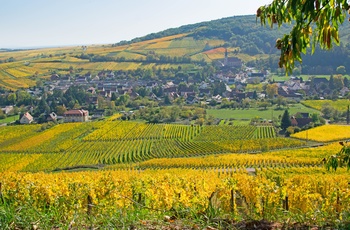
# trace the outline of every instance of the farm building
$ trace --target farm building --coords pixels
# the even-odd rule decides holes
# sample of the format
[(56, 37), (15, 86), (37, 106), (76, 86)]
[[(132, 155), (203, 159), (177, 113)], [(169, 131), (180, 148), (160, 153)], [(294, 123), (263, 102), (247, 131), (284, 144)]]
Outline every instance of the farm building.
[(27, 112), (21, 117), (20, 122), (22, 124), (29, 124), (33, 122), (33, 117)]
[(74, 110), (70, 110), (65, 112), (64, 115), (64, 122), (85, 122), (89, 120), (89, 112), (87, 110), (79, 109), (81, 110), (75, 109)]

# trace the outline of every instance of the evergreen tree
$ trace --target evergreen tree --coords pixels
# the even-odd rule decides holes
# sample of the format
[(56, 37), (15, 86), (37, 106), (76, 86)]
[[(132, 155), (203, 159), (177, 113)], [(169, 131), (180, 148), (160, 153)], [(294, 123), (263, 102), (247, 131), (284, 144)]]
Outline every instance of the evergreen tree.
[(343, 82), (344, 80), (344, 86), (347, 87), (349, 86), (349, 79), (346, 77), (345, 76)]
[(329, 88), (333, 90), (334, 88), (335, 90), (334, 78), (332, 74), (330, 77), (329, 84)]
[(168, 95), (167, 94), (164, 98), (164, 104), (167, 105), (171, 105), (172, 104), (170, 99)]
[(253, 95), (253, 99), (257, 100), (256, 99), (258, 98), (256, 90), (254, 90)]
[(290, 126), (291, 126), (291, 121), (290, 116), (288, 110), (285, 110), (285, 111), (282, 117), (281, 122), (281, 127), (284, 131), (285, 130)]

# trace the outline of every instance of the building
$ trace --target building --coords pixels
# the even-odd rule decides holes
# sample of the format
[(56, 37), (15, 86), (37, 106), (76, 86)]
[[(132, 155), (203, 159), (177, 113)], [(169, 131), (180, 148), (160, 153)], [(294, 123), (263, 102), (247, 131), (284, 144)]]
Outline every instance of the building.
[(234, 67), (237, 68), (241, 68), (242, 66), (242, 60), (236, 57), (228, 57), (228, 52), (226, 48), (225, 51), (225, 57), (223, 61), (224, 66)]
[(47, 122), (52, 121), (57, 121), (57, 117), (56, 113), (52, 112), (52, 113), (46, 115), (46, 121), (49, 121)]
[(89, 120), (89, 112), (87, 110), (79, 109), (81, 110), (75, 109), (74, 110), (70, 110), (65, 112), (64, 115), (64, 122), (85, 122)]
[(28, 124), (32, 123), (34, 119), (33, 118), (27, 111), (21, 118), (20, 121), (21, 124)]

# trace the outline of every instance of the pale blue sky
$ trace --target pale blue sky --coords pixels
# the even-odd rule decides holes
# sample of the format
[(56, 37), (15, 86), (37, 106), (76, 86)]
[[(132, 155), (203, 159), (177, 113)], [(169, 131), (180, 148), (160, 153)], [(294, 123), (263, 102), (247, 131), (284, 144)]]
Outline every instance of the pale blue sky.
[(250, 15), (255, 14), (258, 7), (269, 3), (273, 0), (157, 0), (0, 0), (0, 32), (0, 48), (10, 48), (48, 46), (56, 46), (89, 44), (109, 44), (131, 39), (167, 29), (200, 22), (238, 15)]

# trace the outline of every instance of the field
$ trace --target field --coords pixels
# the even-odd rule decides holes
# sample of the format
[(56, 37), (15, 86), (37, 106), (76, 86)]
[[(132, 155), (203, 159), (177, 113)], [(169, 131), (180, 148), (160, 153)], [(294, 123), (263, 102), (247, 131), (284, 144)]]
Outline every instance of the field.
[(11, 122), (15, 122), (16, 120), (17, 118), (18, 120), (18, 116), (10, 116), (8, 117), (4, 118), (6, 119), (0, 119), (0, 124), (10, 123)]
[[(348, 187), (350, 175), (345, 168), (327, 172), (321, 160), (339, 151), (341, 146), (336, 142), (319, 147), (304, 146), (306, 141), (296, 139), (278, 138), (272, 126), (229, 125), (209, 126), (162, 124), (149, 124), (116, 120), (118, 115), (102, 122), (76, 123), (60, 124), (42, 132), (40, 125), (33, 125), (0, 127), (0, 229), (23, 229), (80, 229), (84, 228), (147, 229), (177, 228), (186, 229), (196, 226), (200, 229), (211, 227), (219, 229), (239, 229), (239, 224), (248, 224), (250, 220), (265, 220), (269, 223), (309, 228), (313, 226), (329, 226), (340, 229), (345, 228), (350, 220), (348, 209), (350, 202)], [(332, 141), (348, 137), (341, 134), (348, 127), (327, 125), (309, 131), (309, 139), (322, 133), (332, 133)], [(322, 142), (328, 140), (313, 138)]]
[[(68, 73), (69, 68), (78, 69), (82, 69), (84, 74), (89, 71), (95, 74), (102, 70), (124, 70), (149, 69), (154, 66), (161, 69), (177, 68), (180, 66), (184, 69), (188, 69), (199, 68), (193, 63), (181, 63), (165, 62), (161, 63), (151, 62), (144, 62), (150, 52), (158, 56), (164, 55), (172, 58), (176, 57), (180, 58), (184, 57), (188, 57), (195, 61), (204, 61), (211, 63), (214, 59), (218, 59), (224, 58), (224, 53), (219, 53), (210, 57), (204, 53), (204, 49), (209, 49), (223, 45), (225, 41), (212, 39), (206, 39), (196, 40), (187, 36), (187, 34), (179, 34), (171, 36), (129, 44), (124, 46), (102, 45), (94, 45), (88, 46), (86, 50), (79, 46), (73, 47), (53, 48), (49, 48), (33, 50), (25, 50), (10, 52), (0, 52), (0, 60), (5, 60), (11, 58), (15, 61), (0, 64), (0, 86), (8, 89), (15, 90), (21, 88), (27, 88), (35, 85), (37, 79), (43, 78), (47, 79), (53, 71), (62, 74)], [(91, 61), (80, 58), (82, 54), (89, 55), (95, 55), (115, 59), (107, 62)]]
[(329, 142), (333, 141), (350, 139), (350, 126), (346, 125), (329, 125), (325, 126), (322, 126), (294, 134), (292, 134), (292, 138), (293, 137), (301, 139), (310, 140), (321, 142)]
[[(307, 75), (301, 75), (298, 77), (302, 77), (304, 81), (311, 80), (312, 77), (323, 78), (327, 78), (329, 81), (330, 75), (311, 75), (313, 76)], [(284, 76), (276, 75), (271, 75), (269, 78), (269, 79), (277, 81), (288, 81), (290, 78), (290, 76), (288, 76), (282, 75)]]
[(347, 110), (347, 108), (350, 104), (350, 101), (347, 99), (339, 99), (339, 100), (332, 101), (334, 100), (309, 100), (302, 102), (305, 106), (319, 110), (321, 110), (323, 106), (327, 104), (333, 107), (333, 108), (343, 112)]
[[(285, 110), (283, 108), (279, 110), (276, 109), (276, 107), (268, 107), (267, 110), (263, 110), (255, 108), (243, 109), (207, 109), (207, 111), (208, 115), (212, 115), (216, 118), (225, 119), (244, 120), (249, 121), (253, 118), (257, 118), (256, 117), (268, 120), (272, 120), (272, 117), (278, 117), (283, 114)], [(290, 105), (288, 109), (290, 115), (291, 114), (295, 114), (298, 112), (307, 112), (311, 114), (314, 113), (320, 113), (316, 109), (308, 108), (301, 104), (297, 104), (293, 105)]]

